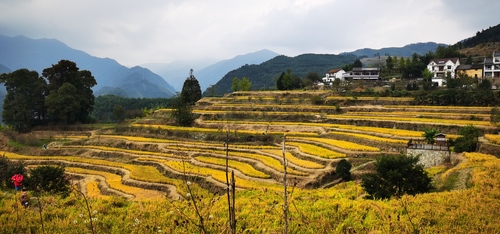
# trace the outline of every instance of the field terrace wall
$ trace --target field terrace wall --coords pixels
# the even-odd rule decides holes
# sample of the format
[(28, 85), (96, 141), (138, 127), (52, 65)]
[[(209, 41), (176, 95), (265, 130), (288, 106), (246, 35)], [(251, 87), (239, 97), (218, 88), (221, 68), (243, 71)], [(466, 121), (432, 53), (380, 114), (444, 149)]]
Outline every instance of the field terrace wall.
[(445, 164), (446, 163), (450, 162), (450, 151), (446, 150), (434, 150), (430, 147), (426, 148), (422, 148), (407, 148), (407, 150), (406, 155), (416, 157), (414, 156), (419, 156), (419, 164), (423, 165), (425, 167), (423, 168), (428, 168)]

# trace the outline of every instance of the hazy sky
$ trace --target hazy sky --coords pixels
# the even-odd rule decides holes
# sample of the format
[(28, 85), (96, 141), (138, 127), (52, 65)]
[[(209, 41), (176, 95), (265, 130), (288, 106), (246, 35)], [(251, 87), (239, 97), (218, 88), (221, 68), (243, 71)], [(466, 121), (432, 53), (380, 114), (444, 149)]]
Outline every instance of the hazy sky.
[(224, 59), (264, 49), (268, 49), (280, 54), (294, 56), (304, 53), (323, 53), (334, 54), (366, 48), (400, 47), (410, 43), (434, 41), (440, 43), (453, 44), (460, 40), (475, 35), (476, 31), (500, 24), (500, 1), (484, 0), (250, 0), (244, 1), (232, 0), (18, 0), (0, 0), (0, 34), (8, 36), (23, 35), (32, 38), (55, 38), (76, 49), (82, 50), (94, 56), (112, 58), (124, 65), (131, 66), (150, 62), (167, 63), (177, 60), (188, 60), (201, 58)]

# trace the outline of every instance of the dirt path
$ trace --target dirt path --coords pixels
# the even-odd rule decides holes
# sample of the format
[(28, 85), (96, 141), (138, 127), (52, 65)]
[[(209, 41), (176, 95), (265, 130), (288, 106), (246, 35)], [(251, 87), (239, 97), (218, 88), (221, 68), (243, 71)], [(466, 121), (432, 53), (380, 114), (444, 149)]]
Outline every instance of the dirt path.
[(460, 170), (459, 169), (457, 179), (454, 185), (454, 190), (463, 190), (467, 189), (467, 181), (470, 176), (472, 172), (472, 168), (468, 168)]

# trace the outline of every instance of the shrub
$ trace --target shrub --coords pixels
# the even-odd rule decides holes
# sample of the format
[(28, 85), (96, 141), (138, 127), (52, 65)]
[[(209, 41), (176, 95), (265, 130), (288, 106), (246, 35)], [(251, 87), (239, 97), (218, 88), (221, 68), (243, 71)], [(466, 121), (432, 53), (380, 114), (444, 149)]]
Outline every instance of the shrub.
[(55, 193), (59, 193), (65, 196), (69, 195), (70, 189), (70, 181), (65, 177), (64, 172), (65, 171), (64, 167), (56, 166), (41, 166), (31, 170), (30, 176), (27, 180), (26, 184), (29, 190), (33, 190), (37, 192)]
[(0, 156), (0, 188), (14, 188), (14, 186), (11, 180), (11, 177), (15, 174), (20, 172), (24, 175), (25, 175), (25, 171), (23, 162), (21, 161), (12, 161), (8, 159), (4, 156)]
[(352, 167), (352, 164), (345, 159), (341, 159), (343, 160), (340, 160), (336, 167), (336, 172), (338, 176), (339, 177), (343, 179), (341, 180), (348, 181), (351, 179), (351, 173), (350, 171)]
[(365, 174), (362, 179), (362, 187), (374, 198), (382, 198), (399, 197), (405, 194), (415, 195), (415, 194), (428, 192), (431, 188), (431, 180), (424, 170), (422, 165), (417, 164), (418, 160), (418, 157), (408, 157), (402, 154), (397, 156), (391, 155), (386, 155), (378, 158), (375, 164), (376, 169), (376, 173)]

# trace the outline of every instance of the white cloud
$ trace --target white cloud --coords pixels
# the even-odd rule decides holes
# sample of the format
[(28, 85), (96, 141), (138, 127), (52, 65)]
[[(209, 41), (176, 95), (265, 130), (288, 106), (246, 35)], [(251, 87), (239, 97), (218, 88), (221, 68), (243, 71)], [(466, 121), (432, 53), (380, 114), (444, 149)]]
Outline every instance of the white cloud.
[(490, 1), (412, 0), (403, 1), (389, 0), (281, 0), (271, 1), (265, 0), (243, 1), (217, 0), (153, 0), (149, 1), (117, 0), (101, 1), (97, 0), (75, 1), (53, 0), (0, 0), (0, 34), (11, 36), (24, 35), (33, 38), (56, 38), (72, 47), (100, 57), (110, 57), (125, 65), (133, 65), (150, 62), (169, 62), (180, 59), (210, 58), (223, 59), (263, 49), (269, 49), (279, 53), (292, 56), (304, 53), (339, 53), (366, 47), (375, 48), (405, 45), (411, 43), (432, 41), (451, 44), (473, 35), (477, 31), (499, 23), (500, 17), (495, 11), (500, 8), (500, 3)]

